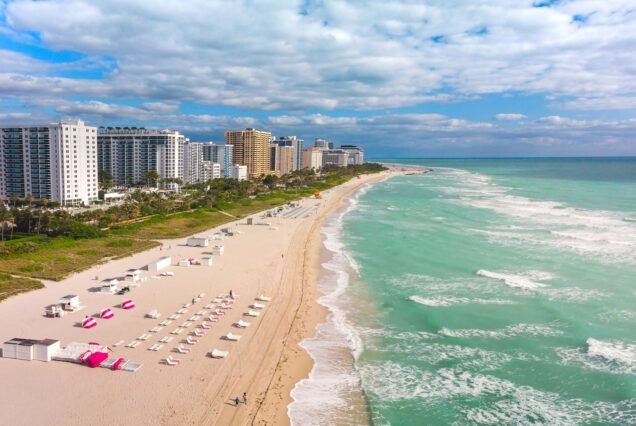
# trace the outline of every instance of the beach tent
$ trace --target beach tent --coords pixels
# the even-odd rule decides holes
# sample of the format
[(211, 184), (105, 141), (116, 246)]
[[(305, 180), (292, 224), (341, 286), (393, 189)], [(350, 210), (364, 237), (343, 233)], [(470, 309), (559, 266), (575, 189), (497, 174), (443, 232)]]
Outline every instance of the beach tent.
[(97, 324), (95, 318), (91, 317), (86, 317), (82, 322), (82, 327), (88, 329), (95, 327)]
[(105, 361), (108, 357), (108, 354), (104, 352), (94, 352), (86, 359), (86, 363), (90, 368), (94, 368), (99, 367), (101, 363)]
[(114, 312), (109, 308), (106, 308), (102, 310), (100, 314), (101, 318), (108, 319), (112, 318), (114, 316)]
[(148, 267), (148, 271), (157, 272), (166, 267), (170, 266), (172, 264), (172, 260), (171, 257), (162, 257), (157, 260), (148, 264), (147, 269)]
[(126, 299), (128, 300), (123, 301), (121, 305), (123, 309), (131, 309), (135, 307), (135, 306), (134, 302), (130, 299)]
[(135, 283), (140, 281), (141, 279), (141, 271), (137, 269), (131, 269), (126, 272), (125, 277), (125, 281), (127, 282), (131, 282)]

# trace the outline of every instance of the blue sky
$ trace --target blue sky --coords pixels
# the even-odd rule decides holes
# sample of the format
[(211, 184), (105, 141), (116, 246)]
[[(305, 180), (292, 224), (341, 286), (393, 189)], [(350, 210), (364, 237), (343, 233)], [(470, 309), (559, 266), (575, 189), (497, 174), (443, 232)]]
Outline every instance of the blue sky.
[(310, 141), (317, 137), (363, 145), (371, 156), (539, 156), (562, 155), (636, 155), (636, 6), (632, 0), (451, 0), (366, 2), (362, 1), (212, 1), (154, 2), (143, 0), (52, 0), (46, 1), (0, 0), (0, 123), (46, 122), (77, 117), (95, 125), (130, 125), (179, 129), (193, 140), (222, 140), (223, 130), (257, 126), (278, 135), (296, 135)]

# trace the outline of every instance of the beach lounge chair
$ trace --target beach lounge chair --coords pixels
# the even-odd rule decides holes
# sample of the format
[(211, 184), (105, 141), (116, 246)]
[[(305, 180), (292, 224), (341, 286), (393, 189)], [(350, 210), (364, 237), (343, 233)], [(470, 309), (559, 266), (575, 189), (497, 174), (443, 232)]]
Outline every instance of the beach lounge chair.
[(228, 351), (224, 351), (216, 349), (213, 349), (213, 351), (209, 353), (212, 358), (216, 358), (218, 359), (228, 357), (226, 356), (230, 353)]
[(224, 315), (225, 313), (226, 312), (222, 309), (216, 309), (214, 313), (217, 315)]
[(184, 329), (180, 327), (177, 327), (176, 329), (171, 332), (171, 334), (177, 335), (182, 333)]
[(198, 320), (200, 317), (196, 315), (195, 315), (191, 317), (190, 317), (188, 321), (189, 321), (193, 322)]
[(206, 333), (202, 330), (198, 328), (196, 328), (193, 332), (194, 335), (198, 337), (203, 337), (205, 334)]
[(175, 348), (177, 352), (181, 353), (182, 354), (186, 354), (190, 352), (190, 348), (187, 348), (185, 347), (181, 344), (179, 344), (177, 348)]
[(168, 320), (165, 320), (158, 324), (161, 326), (166, 326), (170, 324), (171, 324), (172, 321)]
[(186, 341), (187, 344), (192, 345), (196, 344), (198, 341), (198, 340), (190, 336), (187, 336)]
[(206, 329), (210, 329), (212, 328), (211, 324), (208, 323), (204, 321), (200, 326), (201, 328)]
[(205, 297), (205, 293), (200, 293), (198, 296), (198, 298), (202, 298)]
[(157, 343), (156, 343), (154, 344), (149, 347), (148, 346), (148, 350), (152, 351), (156, 350), (154, 349), (160, 345)]
[(235, 323), (235, 326), (239, 328), (245, 328), (249, 326), (250, 326), (251, 323), (240, 320), (239, 321)]
[(123, 340), (121, 340), (111, 346), (116, 347), (120, 346), (124, 343), (126, 342)]
[(272, 299), (273, 298), (262, 295), (260, 295), (255, 299), (258, 301), (268, 302), (272, 300)]
[(180, 360), (178, 359), (173, 358), (170, 354), (168, 357), (164, 359), (164, 360), (167, 365), (174, 366), (178, 365), (180, 362)]
[(135, 340), (126, 345), (127, 348), (134, 348), (138, 346), (141, 342)]
[(171, 336), (166, 336), (159, 340), (160, 343), (168, 343), (173, 340), (173, 337)]
[(200, 310), (195, 314), (201, 316), (206, 314), (206, 311), (204, 310)]
[(206, 309), (211, 309), (215, 307), (215, 304), (214, 303), (210, 303), (206, 305), (203, 307)]
[(236, 341), (240, 340), (242, 336), (233, 334), (231, 332), (229, 333), (228, 333), (224, 336), (223, 337), (225, 340)]
[(265, 307), (265, 305), (260, 303), (255, 302), (250, 306), (255, 309), (264, 309)]
[(258, 317), (260, 314), (260, 312), (255, 311), (251, 310), (247, 310), (249, 311), (244, 315), (252, 317)]
[(164, 328), (160, 326), (156, 326), (149, 330), (149, 331), (153, 333), (157, 333), (161, 331)]
[(215, 315), (210, 315), (208, 318), (209, 321), (214, 322), (216, 322), (220, 319)]
[(162, 315), (158, 312), (159, 311), (155, 309), (146, 314), (146, 317), (149, 318), (156, 319), (160, 317)]
[(169, 317), (167, 318), (170, 320), (175, 320), (179, 318), (181, 316), (177, 314), (174, 314)]

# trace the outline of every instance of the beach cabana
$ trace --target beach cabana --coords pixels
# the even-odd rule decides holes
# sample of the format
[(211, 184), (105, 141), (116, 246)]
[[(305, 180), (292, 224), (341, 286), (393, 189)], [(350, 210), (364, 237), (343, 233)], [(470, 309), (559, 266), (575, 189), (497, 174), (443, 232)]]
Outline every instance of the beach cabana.
[(185, 259), (179, 261), (178, 266), (183, 267), (189, 267), (191, 266), (191, 262), (189, 260)]
[(46, 317), (55, 318), (59, 318), (64, 316), (64, 311), (61, 305), (59, 304), (52, 304), (45, 307), (45, 315)]
[(88, 329), (95, 327), (97, 324), (95, 318), (91, 317), (86, 317), (82, 322), (81, 324), (83, 328)]
[(128, 310), (134, 308), (135, 306), (134, 302), (130, 299), (127, 299), (121, 303), (121, 307), (124, 309)]
[(162, 257), (152, 262), (147, 265), (148, 271), (157, 272), (171, 265), (172, 261), (171, 257), (167, 256), (166, 257)]
[(140, 281), (141, 281), (141, 271), (137, 269), (131, 269), (126, 272), (124, 280), (125, 279), (126, 282), (136, 283)]
[(211, 257), (202, 257), (200, 261), (200, 264), (204, 266), (213, 266), (213, 258)]
[(47, 362), (51, 361), (53, 354), (60, 349), (60, 343), (58, 340), (50, 339), (44, 339), (36, 341), (33, 347), (33, 359), (35, 360)]
[(119, 280), (117, 279), (109, 279), (102, 282), (100, 291), (104, 293), (108, 293), (112, 294), (117, 292), (118, 290), (118, 286)]
[(187, 246), (194, 247), (206, 247), (210, 244), (208, 238), (204, 237), (191, 237), (187, 239), (186, 244)]
[(62, 297), (59, 302), (63, 309), (69, 311), (75, 311), (80, 309), (81, 308), (80, 301), (79, 297), (76, 295), (67, 295), (63, 297)]
[(219, 256), (224, 254), (224, 246), (222, 245), (215, 245), (212, 250), (213, 255), (215, 255)]
[(102, 309), (100, 313), (100, 317), (104, 319), (109, 319), (113, 317), (114, 317), (114, 312), (109, 308), (104, 308), (106, 309)]

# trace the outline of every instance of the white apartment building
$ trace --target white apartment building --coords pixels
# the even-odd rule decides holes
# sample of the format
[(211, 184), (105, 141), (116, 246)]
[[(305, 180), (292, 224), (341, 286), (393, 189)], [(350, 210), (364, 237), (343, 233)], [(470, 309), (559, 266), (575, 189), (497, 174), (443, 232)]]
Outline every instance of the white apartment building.
[(133, 127), (99, 127), (97, 139), (98, 157), (98, 170), (104, 170), (113, 175), (113, 185), (130, 185), (144, 183), (144, 174), (149, 171), (155, 171), (163, 178), (178, 178), (184, 180), (184, 147), (187, 139), (177, 131), (169, 130), (155, 130)]
[(360, 165), (364, 164), (364, 152), (362, 148), (354, 145), (341, 145), (340, 150), (347, 152), (348, 156), (348, 165)]
[(218, 179), (222, 177), (221, 170), (221, 166), (219, 163), (215, 163), (211, 161), (202, 161), (202, 182), (206, 182), (213, 179)]
[(98, 199), (97, 154), (97, 128), (85, 125), (83, 121), (75, 120), (35, 126), (12, 126), (0, 127), (0, 199), (6, 200), (14, 196), (22, 198), (32, 196), (36, 199), (45, 199), (65, 205), (87, 205)]
[(187, 140), (184, 144), (183, 171), (184, 176), (183, 179), (185, 183), (198, 183), (206, 181), (203, 177), (203, 144), (201, 143), (191, 142)]
[(348, 152), (340, 149), (333, 149), (329, 150), (322, 150), (322, 166), (334, 166), (347, 167), (349, 163), (349, 156)]
[(307, 168), (316, 170), (322, 168), (323, 158), (323, 151), (315, 147), (311, 147), (303, 151), (302, 168)]
[(243, 165), (236, 164), (231, 167), (231, 178), (239, 180), (246, 180), (247, 178), (247, 166)]

